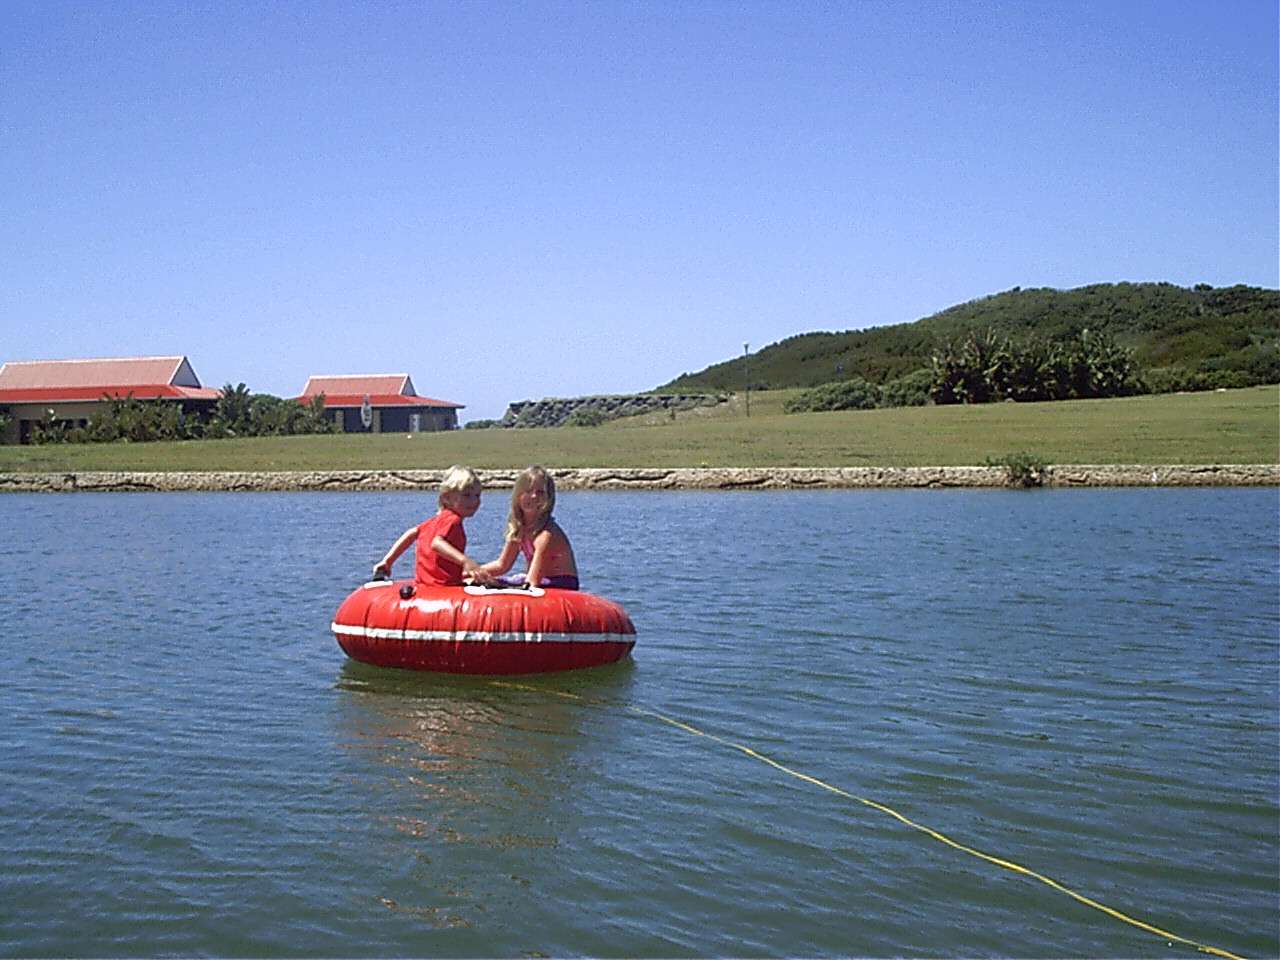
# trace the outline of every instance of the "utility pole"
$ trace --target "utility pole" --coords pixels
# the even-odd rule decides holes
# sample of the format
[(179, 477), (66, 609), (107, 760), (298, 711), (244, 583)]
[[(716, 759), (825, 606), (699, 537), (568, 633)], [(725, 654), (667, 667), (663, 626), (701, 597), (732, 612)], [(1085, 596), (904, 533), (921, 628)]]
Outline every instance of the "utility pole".
[(749, 366), (749, 344), (744, 341), (744, 371), (746, 416), (749, 418), (750, 414), (750, 389)]

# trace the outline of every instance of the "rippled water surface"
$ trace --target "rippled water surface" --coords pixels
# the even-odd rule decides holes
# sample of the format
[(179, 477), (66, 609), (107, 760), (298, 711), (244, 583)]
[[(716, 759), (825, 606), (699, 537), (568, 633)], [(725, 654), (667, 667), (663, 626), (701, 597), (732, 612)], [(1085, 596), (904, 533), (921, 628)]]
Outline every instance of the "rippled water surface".
[[(402, 529), (434, 512), (434, 497), (420, 494), (114, 494), (0, 497), (0, 581), (4, 586), (0, 791), (0, 954), (11, 956), (884, 956), (1151, 957), (1200, 955), (1196, 948), (1098, 909), (1234, 954), (1280, 954), (1277, 504), (1276, 490), (1126, 491), (561, 494), (556, 513), (574, 541), (586, 588), (622, 602), (640, 630), (633, 660), (597, 670), (496, 681), (382, 670), (346, 661), (327, 628), (334, 610)], [(495, 491), (468, 526), (474, 555), (496, 555), (506, 495)]]

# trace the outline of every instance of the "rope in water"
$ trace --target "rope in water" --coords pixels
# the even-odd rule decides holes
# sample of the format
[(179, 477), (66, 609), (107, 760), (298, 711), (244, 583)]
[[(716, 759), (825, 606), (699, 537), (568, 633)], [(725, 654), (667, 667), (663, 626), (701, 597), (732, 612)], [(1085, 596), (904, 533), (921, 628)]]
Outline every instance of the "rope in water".
[[(952, 848), (1013, 872), (1032, 878), (1081, 903), (1121, 921), (1160, 937), (1192, 947), (1205, 953), (1234, 960), (1245, 960), (1240, 956), (1173, 933), (1135, 918), (1075, 891), (1041, 873), (1011, 861), (982, 852), (910, 819), (884, 804), (858, 796), (821, 780), (790, 768), (751, 748), (723, 738), (652, 710), (624, 704), (626, 711), (655, 719), (687, 732), (741, 752), (793, 777), (882, 812)], [(609, 703), (566, 691), (559, 691), (508, 681), (494, 681), (495, 685), (558, 696), (608, 707)]]

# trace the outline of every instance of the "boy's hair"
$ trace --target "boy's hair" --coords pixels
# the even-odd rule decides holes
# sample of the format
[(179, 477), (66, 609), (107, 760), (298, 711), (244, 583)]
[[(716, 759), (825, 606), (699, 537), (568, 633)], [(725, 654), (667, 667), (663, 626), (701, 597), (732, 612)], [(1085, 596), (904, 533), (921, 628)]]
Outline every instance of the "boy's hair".
[[(510, 541), (518, 541), (534, 536), (546, 527), (551, 518), (555, 502), (555, 486), (553, 477), (541, 465), (533, 465), (526, 469), (515, 482), (512, 493), (511, 510), (505, 532), (505, 540)], [(523, 514), (519, 506), (519, 497), (537, 482), (543, 482), (547, 492), (545, 508), (541, 516), (535, 520), (530, 529), (526, 529), (524, 525)]]
[(442, 477), (438, 498), (438, 504), (439, 508), (445, 508), (447, 498), (474, 488), (483, 486), (479, 477), (471, 468), (461, 465), (454, 465), (449, 468)]

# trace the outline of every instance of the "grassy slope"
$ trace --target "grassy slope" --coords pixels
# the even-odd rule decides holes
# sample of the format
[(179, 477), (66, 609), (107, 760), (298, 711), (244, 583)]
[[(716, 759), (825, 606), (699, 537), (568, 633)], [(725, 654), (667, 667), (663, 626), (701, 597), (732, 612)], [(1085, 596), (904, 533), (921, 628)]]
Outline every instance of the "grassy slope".
[(809, 466), (915, 466), (981, 464), (985, 459), (1025, 450), (1051, 463), (1140, 464), (1272, 463), (1280, 461), (1280, 388), (1270, 386), (1223, 392), (1147, 396), (1101, 401), (906, 408), (783, 416), (781, 406), (793, 390), (751, 394), (751, 418), (744, 417), (740, 398), (719, 408), (689, 411), (673, 421), (662, 414), (613, 422), (600, 427), (541, 430), (475, 430), (408, 436), (400, 434), (273, 438), (173, 443), (0, 447), (0, 471), (438, 469), (459, 461), (480, 468), (518, 468), (537, 461), (551, 467)]
[[(1100, 284), (1068, 290), (1018, 288), (958, 305), (912, 323), (878, 326), (856, 331), (803, 333), (764, 347), (750, 358), (751, 383), (772, 388), (807, 387), (860, 375), (878, 384), (929, 366), (931, 354), (943, 343), (962, 340), (970, 333), (991, 328), (1020, 341), (1032, 335), (1053, 340), (1074, 339), (1083, 327), (1104, 332), (1133, 351), (1141, 368), (1185, 365), (1192, 369), (1253, 369), (1254, 364), (1273, 369), (1280, 332), (1280, 295), (1277, 291), (1246, 287), (1192, 290), (1166, 283)], [(690, 392), (740, 389), (744, 381), (745, 363), (740, 355), (695, 373), (685, 373), (657, 390)]]

